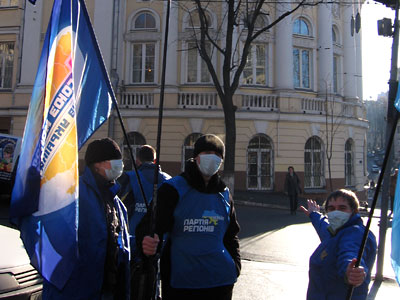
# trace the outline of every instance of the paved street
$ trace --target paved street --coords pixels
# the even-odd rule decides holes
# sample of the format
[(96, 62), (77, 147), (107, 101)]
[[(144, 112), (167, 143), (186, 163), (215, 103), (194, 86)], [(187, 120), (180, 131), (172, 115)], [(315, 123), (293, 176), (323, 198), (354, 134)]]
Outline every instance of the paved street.
[[(319, 239), (307, 217), (299, 213), (295, 216), (291, 216), (286, 210), (237, 205), (238, 216), (242, 229), (240, 234), (242, 255), (243, 259), (242, 273), (234, 289), (234, 300), (289, 299), (305, 299), (308, 281), (308, 259), (319, 243)], [(390, 278), (378, 288), (374, 287), (371, 291), (368, 299), (373, 300), (400, 299), (400, 288), (394, 280), (394, 274), (389, 261), (391, 231), (388, 229), (384, 272), (384, 276)], [(377, 218), (373, 220), (371, 229), (378, 236)], [(374, 269), (372, 274), (376, 274)]]

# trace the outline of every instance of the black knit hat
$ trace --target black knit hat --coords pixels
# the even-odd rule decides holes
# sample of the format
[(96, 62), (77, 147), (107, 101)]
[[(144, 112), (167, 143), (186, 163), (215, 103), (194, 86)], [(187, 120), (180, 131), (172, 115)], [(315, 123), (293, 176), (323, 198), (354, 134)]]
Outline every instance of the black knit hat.
[(122, 155), (119, 147), (117, 143), (113, 140), (108, 138), (101, 139), (95, 140), (89, 144), (86, 151), (85, 158), (86, 165), (90, 165), (97, 162), (107, 161), (108, 160), (121, 159)]
[(224, 158), (225, 148), (223, 141), (217, 136), (212, 134), (205, 134), (207, 135), (203, 135), (197, 139), (194, 145), (193, 158), (197, 156), (200, 153), (204, 151), (214, 151), (221, 155), (222, 158)]

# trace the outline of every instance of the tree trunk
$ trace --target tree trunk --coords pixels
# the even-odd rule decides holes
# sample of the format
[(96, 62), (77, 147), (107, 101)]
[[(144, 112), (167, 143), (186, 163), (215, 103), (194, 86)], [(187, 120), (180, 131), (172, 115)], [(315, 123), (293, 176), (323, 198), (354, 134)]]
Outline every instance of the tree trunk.
[(233, 104), (232, 94), (228, 93), (229, 94), (225, 94), (225, 99), (222, 100), (223, 105), (225, 120), (225, 130), (226, 134), (225, 139), (225, 151), (224, 166), (223, 179), (229, 188), (233, 196), (234, 190), (234, 185), (235, 163), (235, 156), (236, 134), (236, 129), (235, 108)]

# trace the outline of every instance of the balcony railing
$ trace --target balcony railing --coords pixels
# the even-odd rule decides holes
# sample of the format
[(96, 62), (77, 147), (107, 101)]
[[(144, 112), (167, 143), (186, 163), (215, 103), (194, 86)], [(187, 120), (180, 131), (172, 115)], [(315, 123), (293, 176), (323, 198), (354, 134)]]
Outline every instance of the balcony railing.
[(178, 107), (183, 108), (205, 109), (209, 109), (216, 108), (217, 106), (217, 94), (215, 93), (203, 93), (187, 92), (183, 92), (178, 94)]
[(255, 94), (251, 95), (247, 94), (248, 95), (242, 95), (242, 107), (243, 109), (252, 110), (265, 110), (274, 111), (278, 109), (279, 108), (278, 97), (275, 95), (263, 95)]
[(301, 110), (304, 112), (313, 113), (317, 113), (321, 114), (325, 113), (325, 100), (317, 98), (302, 98), (301, 101)]
[(154, 107), (154, 93), (144, 92), (122, 92), (121, 95), (120, 105), (123, 107), (128, 108), (149, 108)]

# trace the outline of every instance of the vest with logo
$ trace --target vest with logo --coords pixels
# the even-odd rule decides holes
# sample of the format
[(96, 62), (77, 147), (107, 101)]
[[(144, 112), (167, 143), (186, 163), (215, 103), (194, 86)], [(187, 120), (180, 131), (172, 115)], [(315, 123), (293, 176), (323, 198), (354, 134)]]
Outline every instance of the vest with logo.
[(224, 236), (229, 224), (229, 213), (230, 209), (229, 200), (229, 191), (226, 187), (223, 193), (219, 193), (209, 194), (200, 192), (188, 185), (185, 179), (179, 175), (166, 182), (175, 188), (179, 195), (179, 200), (174, 211), (174, 224), (170, 235), (171, 247), (171, 286), (174, 288), (189, 288), (193, 289), (208, 288), (233, 284), (237, 278), (237, 274), (234, 261), (224, 245), (223, 240)]

